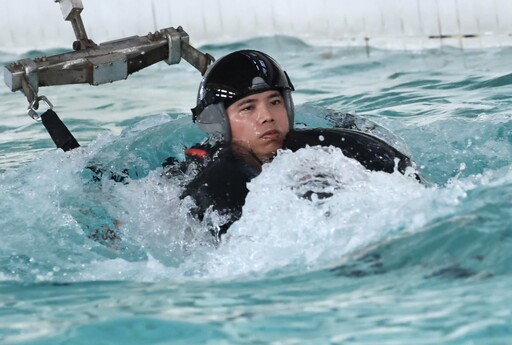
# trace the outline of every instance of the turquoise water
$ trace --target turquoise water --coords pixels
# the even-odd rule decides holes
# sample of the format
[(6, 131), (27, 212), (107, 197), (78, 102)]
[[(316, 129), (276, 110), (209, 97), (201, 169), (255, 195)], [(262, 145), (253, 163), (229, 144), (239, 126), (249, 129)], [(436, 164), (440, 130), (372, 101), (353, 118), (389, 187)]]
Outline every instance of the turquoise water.
[[(162, 62), (121, 82), (100, 86), (66, 86), (42, 89), (83, 147), (67, 154), (56, 150), (41, 124), (25, 116), (26, 100), (22, 95), (0, 87), (2, 121), (0, 125), (0, 343), (7, 344), (91, 344), (137, 344), (509, 344), (512, 340), (512, 220), (512, 99), (511, 48), (465, 51), (451, 49), (408, 52), (308, 46), (294, 39), (279, 37), (252, 40), (224, 46), (201, 47), (216, 57), (235, 49), (248, 47), (265, 50), (277, 58), (290, 74), (296, 88), (297, 119), (301, 126), (332, 126), (333, 112), (351, 112), (391, 130), (408, 149), (429, 185), (420, 185), (402, 175), (367, 172), (337, 151), (311, 148), (294, 153), (282, 152), (252, 183), (242, 219), (234, 224), (225, 240), (217, 246), (206, 232), (206, 226), (187, 218), (190, 200), (179, 201), (182, 181), (165, 180), (159, 164), (171, 154), (182, 158), (183, 145), (191, 145), (205, 136), (190, 123), (189, 109), (193, 106), (200, 74), (185, 64), (169, 66)], [(332, 198), (320, 200), (297, 199), (298, 190), (308, 188), (308, 172), (319, 170), (335, 192)], [(86, 167), (92, 164), (119, 172), (126, 168), (131, 183), (115, 183), (107, 178), (94, 183)], [(97, 229), (116, 229), (121, 240), (95, 241), (88, 236)], [(0, 52), (0, 63), (59, 52), (55, 50), (14, 55)]]

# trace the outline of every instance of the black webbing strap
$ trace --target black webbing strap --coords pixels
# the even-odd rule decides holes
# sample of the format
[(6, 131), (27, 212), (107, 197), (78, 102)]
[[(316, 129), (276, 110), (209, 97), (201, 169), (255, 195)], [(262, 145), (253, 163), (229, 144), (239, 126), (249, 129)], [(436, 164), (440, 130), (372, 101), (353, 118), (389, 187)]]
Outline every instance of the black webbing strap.
[(50, 135), (56, 146), (64, 151), (69, 151), (76, 148), (80, 146), (76, 139), (74, 137), (63, 122), (62, 122), (58, 116), (52, 109), (49, 109), (41, 115), (42, 124), (44, 125)]

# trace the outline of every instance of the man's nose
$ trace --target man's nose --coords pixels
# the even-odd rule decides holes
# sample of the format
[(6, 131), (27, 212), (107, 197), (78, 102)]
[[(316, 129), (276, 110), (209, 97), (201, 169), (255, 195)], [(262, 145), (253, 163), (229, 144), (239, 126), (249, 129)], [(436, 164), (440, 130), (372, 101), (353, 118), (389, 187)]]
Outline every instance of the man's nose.
[(258, 120), (262, 123), (268, 122), (270, 121), (274, 121), (274, 117), (272, 112), (270, 108), (266, 105), (262, 105), (259, 107), (258, 114)]

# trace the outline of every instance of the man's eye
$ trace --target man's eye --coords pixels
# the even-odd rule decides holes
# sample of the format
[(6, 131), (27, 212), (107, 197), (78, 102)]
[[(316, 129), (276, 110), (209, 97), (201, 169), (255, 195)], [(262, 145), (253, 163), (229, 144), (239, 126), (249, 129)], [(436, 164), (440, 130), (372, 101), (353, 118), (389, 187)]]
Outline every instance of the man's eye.
[(274, 105), (278, 105), (282, 103), (282, 101), (279, 97), (278, 99), (275, 99), (271, 100), (271, 104)]
[(240, 112), (248, 112), (252, 110), (253, 108), (253, 106), (249, 105), (247, 106), (245, 106), (240, 109)]

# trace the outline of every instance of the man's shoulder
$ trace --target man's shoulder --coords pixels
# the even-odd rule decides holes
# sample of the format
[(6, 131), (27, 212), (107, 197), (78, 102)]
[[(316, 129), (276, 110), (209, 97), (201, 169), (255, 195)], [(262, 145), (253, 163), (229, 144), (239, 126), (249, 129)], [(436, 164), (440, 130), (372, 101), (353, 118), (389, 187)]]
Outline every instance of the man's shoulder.
[(368, 135), (362, 132), (344, 128), (307, 128), (305, 129), (297, 129), (291, 130), (285, 138), (284, 147), (293, 151), (308, 146), (343, 146), (343, 138), (365, 137)]
[(226, 146), (216, 152), (215, 156), (211, 159), (197, 175), (195, 180), (208, 184), (212, 187), (218, 184), (224, 184), (237, 181), (239, 180), (245, 183), (249, 178), (246, 165), (243, 159), (235, 154), (230, 147)]
[(380, 171), (393, 172), (396, 164), (395, 160), (398, 159), (398, 167), (399, 171), (403, 172), (407, 166), (411, 166), (411, 161), (409, 157), (382, 139), (369, 133), (357, 130), (346, 128), (314, 128), (312, 129), (301, 129), (290, 131), (285, 140), (284, 144), (284, 148), (294, 151), (310, 146), (333, 146), (341, 149), (344, 155), (357, 160), (368, 169)]
[(231, 214), (235, 219), (240, 217), (242, 207), (245, 202), (245, 198), (248, 192), (247, 184), (250, 180), (250, 175), (246, 172), (242, 161), (234, 154), (230, 148), (225, 148), (205, 167), (186, 185), (181, 197), (185, 197), (190, 196), (195, 200), (196, 206), (195, 212), (200, 220), (208, 208), (212, 207), (222, 214)]

